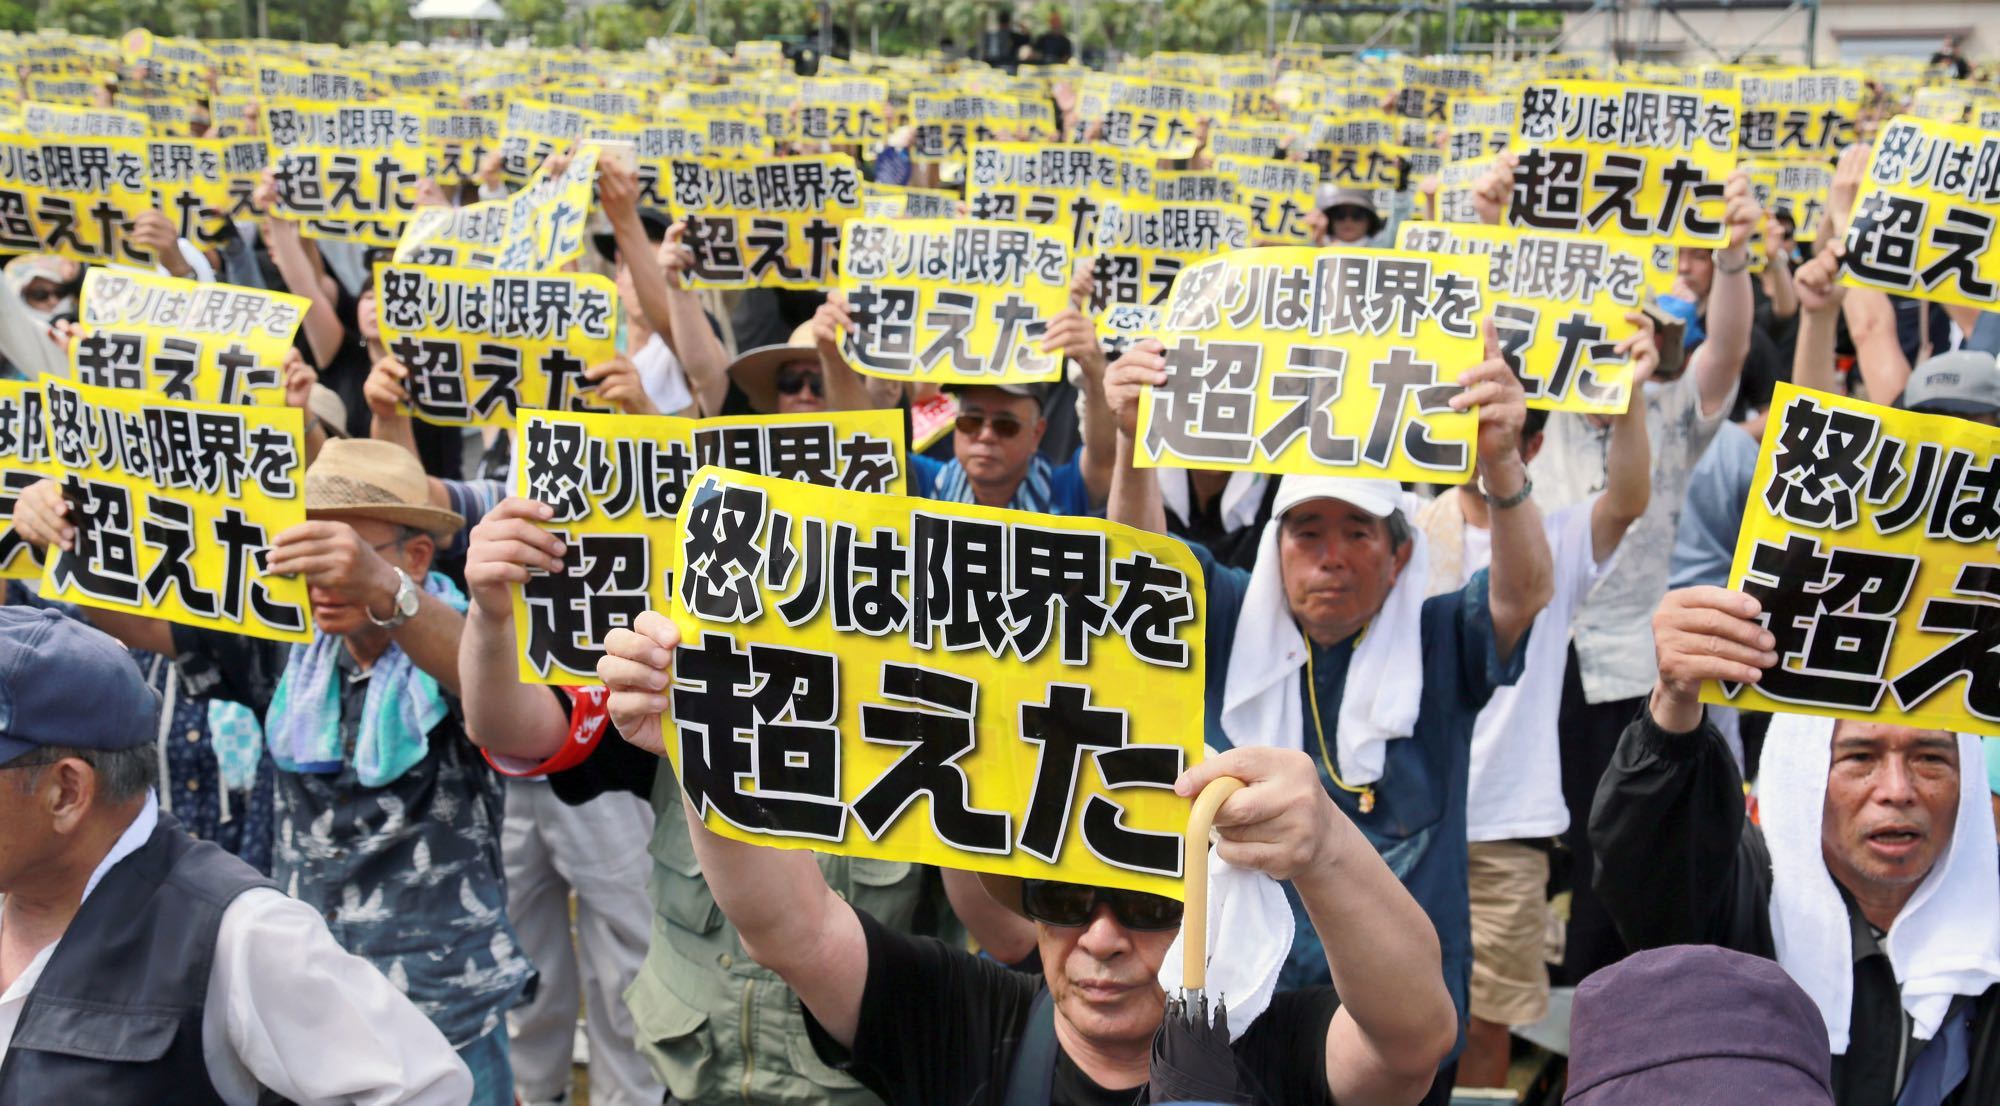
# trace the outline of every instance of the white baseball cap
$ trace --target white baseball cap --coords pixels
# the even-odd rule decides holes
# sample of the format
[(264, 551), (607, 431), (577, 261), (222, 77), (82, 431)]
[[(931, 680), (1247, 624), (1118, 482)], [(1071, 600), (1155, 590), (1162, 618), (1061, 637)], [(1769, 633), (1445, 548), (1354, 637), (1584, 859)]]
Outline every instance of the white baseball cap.
[(1273, 503), (1272, 517), (1280, 518), (1293, 507), (1305, 502), (1322, 499), (1332, 499), (1348, 503), (1378, 518), (1385, 518), (1401, 509), (1404, 490), (1397, 481), (1376, 478), (1286, 475), (1282, 479)]

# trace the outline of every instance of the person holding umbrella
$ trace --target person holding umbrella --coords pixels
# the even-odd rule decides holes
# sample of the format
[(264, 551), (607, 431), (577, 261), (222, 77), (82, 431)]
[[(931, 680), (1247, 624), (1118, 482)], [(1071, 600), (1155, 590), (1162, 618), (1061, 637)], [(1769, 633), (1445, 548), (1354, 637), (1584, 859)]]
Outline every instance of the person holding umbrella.
[[(1014, 907), (1034, 921), (1042, 976), (1019, 973), (940, 941), (892, 931), (829, 890), (811, 853), (724, 840), (690, 815), (689, 833), (710, 889), (750, 956), (785, 979), (804, 1004), (811, 1047), (819, 1060), (848, 1072), (892, 1105), (1039, 1103), (1082, 1106), (1148, 1101), (1155, 1041), (1166, 1019), (1166, 995), (1157, 975), (1181, 922), (1182, 903), (1156, 895), (1035, 880), (1021, 881)], [(1278, 994), (1232, 1046), (1237, 1082), (1255, 1103), (1411, 1104), (1421, 1098), (1456, 1037), (1456, 1019), (1441, 977), (1437, 938), (1423, 912), (1362, 835), (1324, 793), (1311, 760), (1299, 750), (1241, 748), (1218, 755), (1182, 774), (1175, 789), (1190, 798), (1222, 776), (1243, 782), (1213, 813), (1221, 861), (1292, 883), (1321, 939), (1333, 985)], [(679, 634), (666, 616), (650, 611), (608, 637), (599, 673), (607, 685), (611, 719), (627, 742), (662, 754), (661, 716)]]

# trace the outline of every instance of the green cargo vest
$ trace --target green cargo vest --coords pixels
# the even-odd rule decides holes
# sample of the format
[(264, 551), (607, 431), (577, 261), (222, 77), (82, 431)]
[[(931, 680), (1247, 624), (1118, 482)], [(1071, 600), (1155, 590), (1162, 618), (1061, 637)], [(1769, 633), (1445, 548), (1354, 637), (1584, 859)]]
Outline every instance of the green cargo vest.
[[(735, 928), (724, 918), (700, 872), (683, 811), (680, 788), (672, 772), (662, 765), (651, 796), (657, 822), (648, 848), (653, 860), (651, 887), (655, 910), (647, 957), (625, 997), (637, 1028), (636, 1039), (675, 1098), (694, 1106), (730, 1104), (874, 1106), (880, 1101), (850, 1077), (821, 1063), (810, 1044), (797, 998), (778, 976), (754, 963), (740, 948)], [(918, 865), (818, 854), (819, 865), (830, 887), (847, 901), (893, 928), (909, 930), (924, 900), (924, 870)]]

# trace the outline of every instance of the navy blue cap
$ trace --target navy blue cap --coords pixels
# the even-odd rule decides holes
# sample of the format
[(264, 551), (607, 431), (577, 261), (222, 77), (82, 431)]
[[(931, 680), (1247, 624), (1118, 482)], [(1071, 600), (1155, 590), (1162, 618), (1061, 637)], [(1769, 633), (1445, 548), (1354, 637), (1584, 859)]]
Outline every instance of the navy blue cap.
[(0, 605), (0, 765), (46, 746), (112, 751), (147, 744), (155, 740), (160, 702), (123, 646), (102, 632), (51, 609)]

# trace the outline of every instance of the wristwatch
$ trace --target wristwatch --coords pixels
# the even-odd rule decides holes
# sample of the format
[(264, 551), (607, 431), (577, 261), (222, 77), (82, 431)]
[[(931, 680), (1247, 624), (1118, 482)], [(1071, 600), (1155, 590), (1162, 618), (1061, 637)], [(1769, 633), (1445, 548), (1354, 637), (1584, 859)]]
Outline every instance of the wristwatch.
[(1712, 255), (1715, 268), (1721, 273), (1731, 275), (1742, 272), (1749, 267), (1750, 260), (1747, 248), (1737, 246), (1736, 251), (1741, 254), (1741, 260), (1732, 262), (1724, 259), (1732, 251), (1728, 248), (1718, 249)]
[(417, 614), (420, 606), (420, 590), (410, 576), (400, 568), (392, 568), (398, 580), (398, 585), (392, 600), (392, 615), (386, 620), (376, 619), (370, 608), (364, 605), (364, 612), (372, 624), (380, 628), (391, 630), (401, 627)]
[(1504, 510), (1514, 508), (1527, 501), (1533, 490), (1532, 479), (1523, 471), (1522, 486), (1514, 494), (1504, 497), (1496, 497), (1487, 491), (1482, 476), (1478, 482), (1478, 489), (1482, 497), (1493, 510)]

